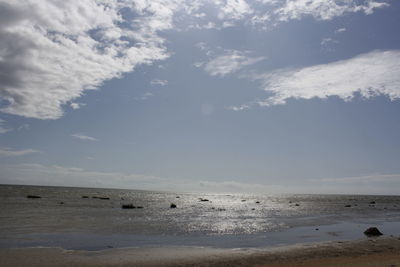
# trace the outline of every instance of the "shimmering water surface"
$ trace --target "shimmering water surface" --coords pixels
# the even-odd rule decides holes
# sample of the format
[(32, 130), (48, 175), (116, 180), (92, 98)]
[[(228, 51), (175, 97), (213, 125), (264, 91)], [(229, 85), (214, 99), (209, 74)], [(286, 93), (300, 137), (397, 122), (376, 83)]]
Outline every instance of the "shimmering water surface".
[[(0, 185), (0, 246), (6, 247), (36, 245), (77, 247), (86, 242), (88, 247), (96, 247), (96, 243), (114, 243), (119, 246), (166, 245), (212, 245), (221, 246), (218, 239), (244, 246), (259, 245), (261, 237), (269, 236), (279, 240), (292, 231), (301, 229), (305, 233), (318, 227), (324, 230), (324, 225), (355, 225), (384, 224), (395, 234), (400, 233), (400, 196), (354, 196), (332, 195), (268, 195), (175, 193), (128, 190), (52, 187)], [(143, 207), (139, 209), (122, 209), (121, 204), (130, 204)], [(26, 197), (29, 195), (36, 195), (42, 197), (35, 199)], [(170, 208), (171, 203), (176, 204), (177, 208)], [(105, 197), (110, 199), (101, 199), (92, 197)], [(247, 241), (241, 245), (239, 240)]]

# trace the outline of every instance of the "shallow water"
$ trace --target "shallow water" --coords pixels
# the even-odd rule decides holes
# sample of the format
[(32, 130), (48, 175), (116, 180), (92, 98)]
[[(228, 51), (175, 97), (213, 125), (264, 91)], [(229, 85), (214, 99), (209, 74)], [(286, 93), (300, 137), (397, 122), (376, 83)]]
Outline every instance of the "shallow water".
[[(338, 238), (346, 239), (363, 237), (360, 229), (369, 225), (380, 225), (388, 228), (391, 234), (400, 234), (400, 196), (357, 196), (325, 195), (267, 195), (174, 193), (128, 190), (1, 185), (0, 190), (0, 247), (37, 246), (60, 246), (68, 248), (85, 248), (94, 249), (107, 247), (167, 245), (180, 245), (234, 247), (261, 246), (262, 244), (291, 243), (301, 240), (320, 241)], [(122, 209), (121, 205), (131, 203), (144, 209)], [(331, 230), (347, 224), (348, 231)], [(40, 199), (29, 199), (26, 195), (40, 195)], [(109, 197), (109, 200), (93, 198), (92, 196)], [(175, 203), (178, 207), (171, 210), (170, 203)], [(329, 231), (338, 233), (330, 235)], [(210, 201), (200, 201), (206, 198)], [(316, 231), (316, 227), (323, 230)]]

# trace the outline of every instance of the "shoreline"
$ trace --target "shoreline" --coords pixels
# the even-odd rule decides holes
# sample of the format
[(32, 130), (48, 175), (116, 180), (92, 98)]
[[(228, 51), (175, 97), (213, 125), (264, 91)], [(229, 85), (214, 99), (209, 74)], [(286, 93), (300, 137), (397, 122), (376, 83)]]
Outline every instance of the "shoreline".
[(392, 236), (349, 241), (333, 241), (317, 243), (298, 244), (294, 245), (263, 248), (235, 249), (224, 249), (205, 247), (165, 247), (143, 248), (117, 248), (98, 251), (70, 250), (59, 248), (44, 247), (26, 248), (8, 248), (0, 249), (0, 265), (5, 267), (12, 266), (139, 266), (396, 266), (400, 265), (400, 237)]

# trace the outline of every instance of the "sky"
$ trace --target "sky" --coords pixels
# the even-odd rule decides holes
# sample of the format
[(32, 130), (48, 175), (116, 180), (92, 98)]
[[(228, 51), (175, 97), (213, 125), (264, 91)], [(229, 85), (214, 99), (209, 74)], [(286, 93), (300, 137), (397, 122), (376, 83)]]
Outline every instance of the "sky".
[(156, 0), (96, 0), (74, 1), (50, 0), (0, 1), (0, 184), (18, 184), (138, 189), (176, 191), (286, 193), (379, 194), (400, 194), (400, 176), (400, 1), (392, 0)]

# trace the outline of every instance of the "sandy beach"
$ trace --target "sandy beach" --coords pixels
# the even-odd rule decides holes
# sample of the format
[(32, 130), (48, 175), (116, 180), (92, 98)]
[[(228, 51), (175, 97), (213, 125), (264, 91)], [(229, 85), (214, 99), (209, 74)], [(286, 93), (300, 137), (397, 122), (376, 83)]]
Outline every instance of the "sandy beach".
[(111, 249), (99, 251), (82, 251), (66, 250), (58, 248), (34, 248), (0, 249), (0, 265), (5, 267), (14, 266), (132, 266), (400, 266), (400, 237), (383, 237), (344, 242), (340, 241), (308, 244), (301, 244), (289, 246), (260, 249), (219, 249), (195, 247), (140, 248), (129, 248)]

